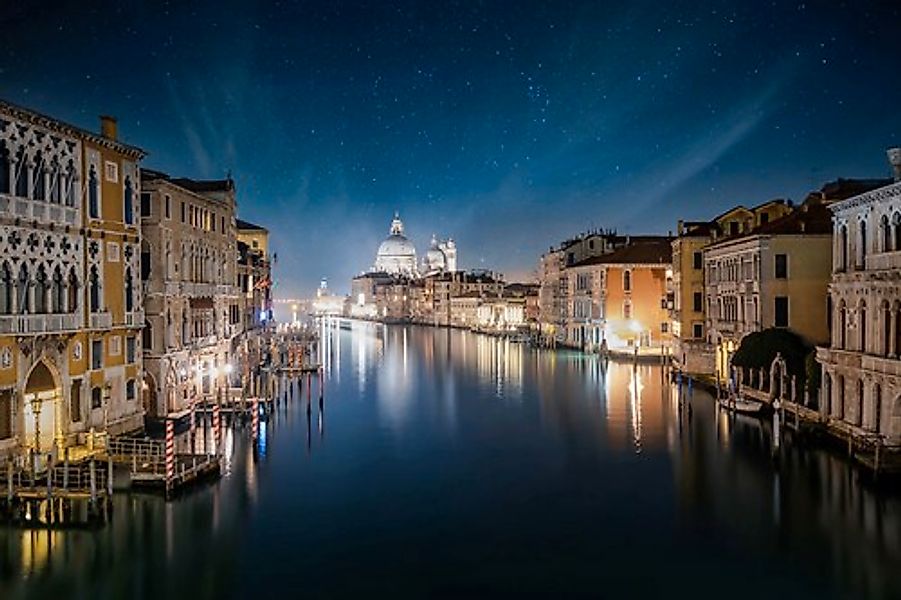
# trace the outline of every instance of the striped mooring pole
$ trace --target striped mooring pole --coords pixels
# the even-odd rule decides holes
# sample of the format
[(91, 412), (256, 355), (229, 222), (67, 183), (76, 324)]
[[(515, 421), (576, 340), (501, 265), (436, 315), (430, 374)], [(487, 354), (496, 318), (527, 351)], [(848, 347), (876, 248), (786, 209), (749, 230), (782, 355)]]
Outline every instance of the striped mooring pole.
[(219, 453), (221, 438), (220, 405), (217, 403), (213, 405), (212, 411), (212, 424), (215, 443), (215, 449), (216, 453)]
[(259, 429), (259, 406), (257, 397), (252, 397), (252, 437), (255, 441), (258, 437)]
[(175, 474), (174, 425), (174, 421), (170, 419), (167, 419), (166, 424), (165, 457), (166, 479), (166, 487), (169, 488), (170, 484), (173, 479)]

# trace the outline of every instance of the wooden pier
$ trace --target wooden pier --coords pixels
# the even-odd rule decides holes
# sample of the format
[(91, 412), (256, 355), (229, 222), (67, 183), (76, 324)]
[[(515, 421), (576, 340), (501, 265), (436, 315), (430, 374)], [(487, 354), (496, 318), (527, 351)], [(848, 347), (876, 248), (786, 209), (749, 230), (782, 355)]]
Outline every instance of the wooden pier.
[(112, 463), (89, 458), (78, 463), (55, 464), (50, 462), (42, 469), (35, 467), (35, 461), (18, 461), (8, 460), (0, 476), (0, 487), (3, 491), (3, 497), (0, 503), (0, 517), (5, 522), (24, 527), (43, 528), (79, 527), (101, 525), (110, 519), (112, 511)]

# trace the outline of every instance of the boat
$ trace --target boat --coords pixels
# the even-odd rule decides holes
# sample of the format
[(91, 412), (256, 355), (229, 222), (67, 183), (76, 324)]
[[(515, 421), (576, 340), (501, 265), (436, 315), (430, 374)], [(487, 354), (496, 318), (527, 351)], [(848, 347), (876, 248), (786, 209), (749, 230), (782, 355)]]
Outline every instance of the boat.
[(741, 414), (757, 416), (764, 414), (769, 405), (756, 400), (742, 398), (734, 394), (733, 396), (720, 398), (718, 401), (721, 406), (726, 409)]

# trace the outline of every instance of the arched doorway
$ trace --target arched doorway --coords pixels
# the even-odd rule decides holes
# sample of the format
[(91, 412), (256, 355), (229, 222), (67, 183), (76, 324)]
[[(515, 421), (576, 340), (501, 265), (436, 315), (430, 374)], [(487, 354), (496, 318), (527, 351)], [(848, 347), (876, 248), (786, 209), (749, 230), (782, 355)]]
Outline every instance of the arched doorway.
[(153, 377), (150, 373), (145, 373), (142, 385), (142, 404), (144, 411), (146, 417), (159, 417), (158, 411), (157, 394), (157, 388), (156, 383)]
[(23, 413), (24, 418), (23, 445), (35, 450), (38, 454), (51, 451), (54, 441), (62, 442), (61, 417), (61, 391), (58, 378), (54, 370), (45, 360), (40, 360), (35, 364), (26, 380), (23, 398), (24, 402)]

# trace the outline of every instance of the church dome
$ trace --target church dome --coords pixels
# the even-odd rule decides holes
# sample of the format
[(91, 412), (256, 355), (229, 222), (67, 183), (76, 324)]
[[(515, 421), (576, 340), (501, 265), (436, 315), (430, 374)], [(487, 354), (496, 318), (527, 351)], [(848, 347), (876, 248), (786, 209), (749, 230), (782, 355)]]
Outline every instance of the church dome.
[(416, 251), (414, 245), (403, 235), (404, 231), (403, 223), (396, 213), (391, 225), (390, 234), (379, 246), (374, 267), (375, 271), (384, 272), (394, 274), (415, 275), (416, 269)]

